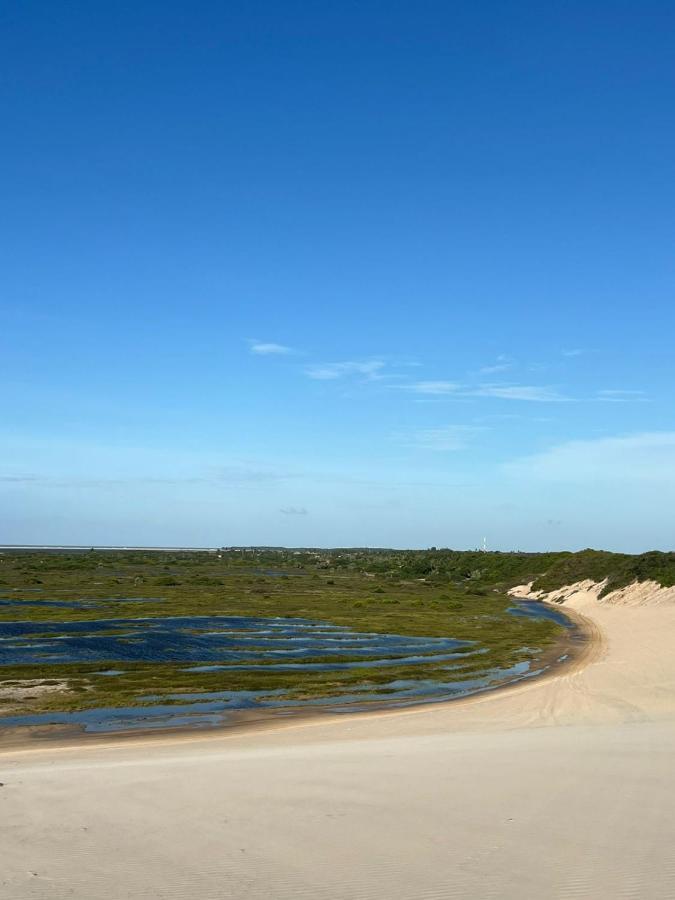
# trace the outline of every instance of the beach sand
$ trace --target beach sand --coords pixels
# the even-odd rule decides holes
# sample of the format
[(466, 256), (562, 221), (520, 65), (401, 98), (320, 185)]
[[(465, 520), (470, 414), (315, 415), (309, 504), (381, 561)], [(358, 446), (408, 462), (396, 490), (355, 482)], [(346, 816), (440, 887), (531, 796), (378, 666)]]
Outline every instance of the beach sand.
[(0, 756), (0, 899), (32, 898), (254, 900), (272, 898), (419, 900), (426, 898), (608, 898), (675, 898), (675, 603), (599, 603), (593, 590), (579, 590), (568, 597), (569, 607), (587, 618), (593, 638), (582, 657), (558, 675), (464, 701), (358, 716), (324, 717), (243, 731), (224, 731), (146, 740), (59, 746), (48, 743), (4, 750)]

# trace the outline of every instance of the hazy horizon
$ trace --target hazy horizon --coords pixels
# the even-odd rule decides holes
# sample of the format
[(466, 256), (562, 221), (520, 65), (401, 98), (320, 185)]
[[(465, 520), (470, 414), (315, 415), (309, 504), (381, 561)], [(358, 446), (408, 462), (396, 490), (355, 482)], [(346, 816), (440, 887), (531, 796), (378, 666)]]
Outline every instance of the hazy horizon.
[(353, 551), (376, 552), (434, 552), (522, 554), (533, 555), (550, 552), (557, 553), (576, 553), (588, 550), (613, 553), (627, 553), (631, 555), (653, 552), (673, 552), (672, 550), (658, 551), (654, 549), (632, 553), (625, 551), (618, 551), (603, 547), (589, 547), (577, 548), (559, 547), (541, 551), (531, 550), (526, 547), (508, 548), (473, 546), (432, 546), (428, 547), (416, 546), (336, 545), (279, 545), (265, 544), (229, 545), (215, 544), (199, 546), (149, 544), (145, 545), (119, 544), (94, 544), (85, 542), (77, 544), (0, 544), (0, 552), (15, 550), (76, 551), (86, 552), (91, 551), (158, 551), (195, 552), (212, 553), (223, 551), (245, 552), (250, 551), (318, 552), (349, 552)]

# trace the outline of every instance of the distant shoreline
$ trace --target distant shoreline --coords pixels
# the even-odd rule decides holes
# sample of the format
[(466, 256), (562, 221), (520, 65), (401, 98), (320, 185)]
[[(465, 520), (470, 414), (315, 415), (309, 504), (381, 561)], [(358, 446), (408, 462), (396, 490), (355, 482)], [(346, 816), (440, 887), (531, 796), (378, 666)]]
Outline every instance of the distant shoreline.
[(218, 553), (222, 548), (215, 547), (191, 547), (150, 545), (146, 546), (126, 545), (105, 545), (85, 544), (69, 545), (47, 544), (0, 544), (0, 552), (7, 551), (18, 552), (16, 551), (75, 552), (114, 552), (120, 551), (135, 552), (146, 552), (150, 551), (161, 552), (199, 552)]

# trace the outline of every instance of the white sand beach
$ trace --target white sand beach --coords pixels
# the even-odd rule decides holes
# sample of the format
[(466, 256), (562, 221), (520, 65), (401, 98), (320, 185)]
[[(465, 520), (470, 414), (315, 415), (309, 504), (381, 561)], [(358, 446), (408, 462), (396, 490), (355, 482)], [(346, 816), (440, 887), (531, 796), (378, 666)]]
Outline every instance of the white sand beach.
[(566, 603), (589, 620), (595, 636), (584, 658), (558, 675), (466, 701), (353, 717), (329, 717), (243, 731), (65, 746), (37, 743), (0, 754), (0, 830), (1, 838), (0, 897), (4, 900), (31, 898), (109, 900), (157, 898), (213, 900), (282, 900), (305, 897), (315, 900), (421, 900), (425, 898), (573, 898), (657, 900), (675, 897), (675, 604), (667, 597), (622, 596), (619, 602), (597, 602), (594, 589), (571, 592)]

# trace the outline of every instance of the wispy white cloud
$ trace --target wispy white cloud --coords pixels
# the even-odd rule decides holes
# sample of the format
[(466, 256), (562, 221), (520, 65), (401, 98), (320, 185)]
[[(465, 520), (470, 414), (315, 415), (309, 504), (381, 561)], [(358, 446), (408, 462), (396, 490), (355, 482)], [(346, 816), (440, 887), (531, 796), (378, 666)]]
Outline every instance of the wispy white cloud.
[(396, 434), (396, 439), (408, 446), (420, 449), (436, 451), (457, 451), (463, 449), (471, 443), (475, 438), (487, 429), (477, 426), (450, 425), (435, 428), (421, 429), (404, 434)]
[(386, 363), (379, 359), (370, 359), (362, 361), (345, 361), (333, 363), (317, 364), (308, 366), (305, 371), (308, 377), (315, 380), (334, 380), (351, 376), (361, 377), (365, 380), (379, 380), (385, 377), (382, 373)]
[[(511, 401), (546, 403), (569, 401), (574, 400), (553, 386), (512, 383), (505, 381), (481, 381), (479, 376), (496, 375), (512, 370), (517, 362), (506, 354), (499, 354), (493, 363), (482, 367), (471, 377), (461, 381), (442, 379), (430, 379), (410, 380), (396, 368), (421, 365), (415, 361), (393, 362), (380, 356), (361, 359), (309, 364), (304, 369), (305, 375), (312, 380), (321, 381), (348, 380), (366, 382), (392, 382), (392, 388), (398, 379), (398, 388), (420, 397), (456, 399), (484, 398)], [(575, 398), (582, 400), (613, 402), (623, 402), (645, 400), (643, 392), (630, 390), (599, 390), (589, 398)], [(249, 339), (249, 345), (251, 354), (264, 356), (293, 354), (297, 352), (291, 347), (278, 343)], [(566, 357), (577, 357), (587, 352), (579, 347), (560, 351)]]
[(278, 343), (260, 341), (251, 339), (249, 341), (250, 353), (257, 355), (286, 355), (291, 354), (294, 352), (292, 348)]
[(555, 390), (549, 387), (525, 385), (484, 384), (469, 391), (472, 396), (497, 398), (499, 399), (538, 402), (554, 402), (565, 401), (569, 399)]
[(497, 358), (495, 363), (483, 367), (479, 369), (479, 374), (498, 374), (509, 370), (513, 368), (514, 362), (511, 358), (504, 354), (500, 354)]
[(430, 380), (401, 385), (401, 388), (419, 395), (442, 397), (467, 398), (478, 397), (539, 402), (563, 401), (568, 399), (552, 388), (539, 386), (514, 384), (488, 383), (473, 385), (441, 380)]
[(454, 382), (439, 380), (430, 380), (426, 381), (419, 381), (401, 386), (406, 390), (423, 395), (440, 396), (454, 394), (461, 390), (461, 385)]
[(478, 370), (480, 374), (486, 375), (493, 374), (497, 374), (502, 373), (509, 370), (513, 368), (513, 365), (509, 363), (495, 363), (497, 364), (482, 367)]
[(647, 399), (644, 392), (640, 390), (610, 389), (612, 390), (601, 390), (597, 392), (595, 399), (606, 402), (643, 402)]
[(504, 468), (509, 474), (530, 480), (570, 483), (592, 483), (602, 481), (611, 481), (619, 484), (632, 481), (648, 481), (675, 486), (675, 432), (647, 432), (622, 436), (570, 441), (560, 444), (542, 452), (524, 457), (505, 464)]

